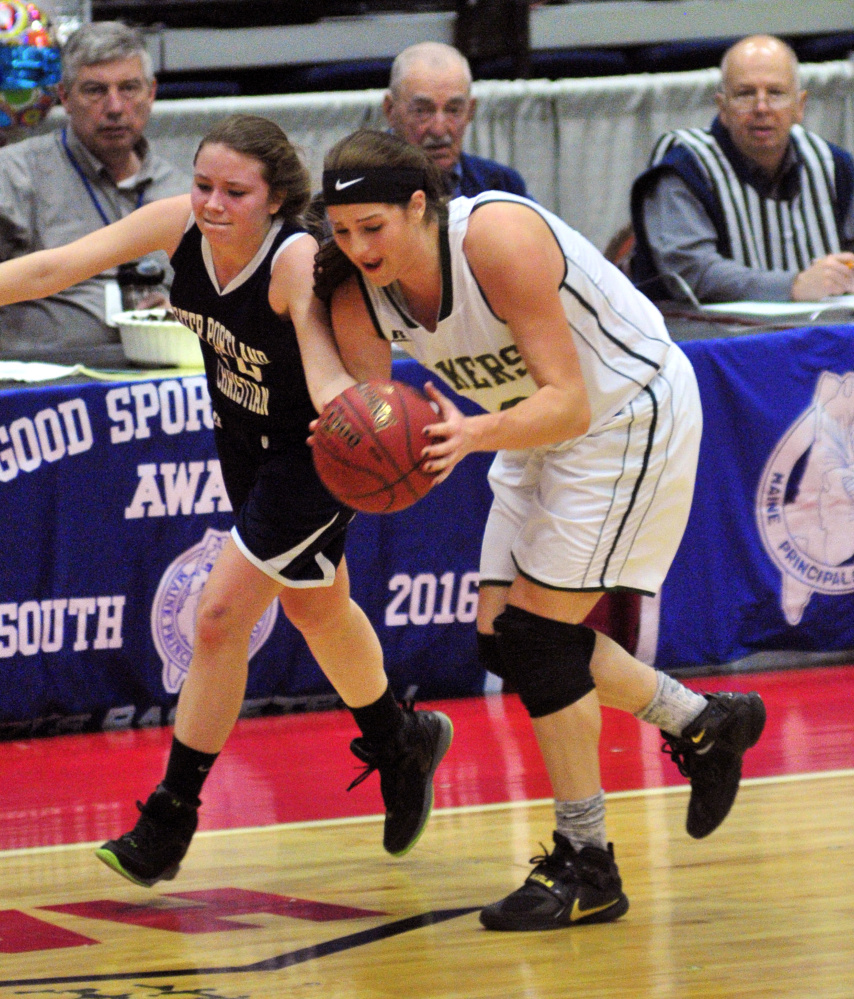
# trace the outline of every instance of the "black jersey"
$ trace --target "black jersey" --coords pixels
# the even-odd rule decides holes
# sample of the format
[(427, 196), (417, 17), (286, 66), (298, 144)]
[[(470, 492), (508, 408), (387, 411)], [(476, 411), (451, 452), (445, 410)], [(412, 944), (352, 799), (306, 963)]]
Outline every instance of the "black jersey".
[(304, 229), (276, 221), (258, 251), (242, 272), (221, 291), (216, 279), (210, 247), (195, 222), (187, 230), (171, 260), (175, 274), (169, 299), (176, 318), (199, 336), (213, 408), (220, 418), (236, 417), (261, 433), (307, 435), (308, 424), (316, 415), (308, 391), (293, 323), (276, 315), (268, 301), (271, 268), (278, 250), (289, 240), (303, 237)]

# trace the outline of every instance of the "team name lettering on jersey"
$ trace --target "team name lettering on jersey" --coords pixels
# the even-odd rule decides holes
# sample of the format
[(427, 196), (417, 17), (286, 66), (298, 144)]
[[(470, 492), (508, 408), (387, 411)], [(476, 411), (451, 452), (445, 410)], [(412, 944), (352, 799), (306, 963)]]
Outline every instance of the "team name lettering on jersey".
[(217, 366), (217, 387), (227, 398), (257, 415), (269, 416), (269, 389), (259, 384), (263, 379), (263, 366), (270, 362), (266, 352), (251, 347), (240, 341), (221, 323), (209, 315), (206, 321), (203, 315), (174, 307), (174, 314), (179, 321), (192, 330), (221, 356), (234, 358), (241, 373), (232, 372), (227, 365), (220, 360)]
[(248, 379), (231, 371), (220, 361), (217, 366), (217, 388), (227, 398), (255, 414), (267, 416), (269, 412), (269, 391), (266, 387), (259, 385)]
[(202, 315), (172, 306), (172, 311), (176, 319), (200, 337), (204, 334), (204, 318)]
[(235, 358), (245, 365), (250, 365), (257, 370), (252, 375), (260, 381), (260, 373), (257, 368), (270, 362), (267, 356), (263, 351), (251, 347), (240, 341), (221, 323), (209, 316), (205, 335), (205, 339), (219, 354)]
[(214, 348), (219, 354), (237, 359), (247, 366), (251, 365), (255, 367), (268, 364), (269, 360), (265, 352), (251, 347), (240, 341), (220, 322), (209, 316), (205, 319), (204, 315), (173, 307), (175, 318), (190, 329)]
[(486, 353), (474, 356), (463, 355), (434, 362), (434, 366), (455, 390), (487, 389), (523, 378), (528, 373), (523, 360), (515, 345), (510, 345), (501, 349), (498, 354)]

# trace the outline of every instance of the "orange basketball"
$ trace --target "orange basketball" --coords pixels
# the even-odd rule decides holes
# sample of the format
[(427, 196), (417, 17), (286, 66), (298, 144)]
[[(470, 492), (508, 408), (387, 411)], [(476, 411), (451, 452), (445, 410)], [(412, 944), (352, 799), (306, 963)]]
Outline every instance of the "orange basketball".
[(423, 497), (433, 485), (434, 476), (423, 471), (421, 464), (421, 452), (427, 441), (423, 433), (424, 427), (439, 421), (440, 417), (430, 400), (418, 389), (401, 382), (375, 380), (358, 384), (347, 389), (328, 404), (320, 415), (313, 441), (313, 460), (317, 472), (327, 489), (343, 503), (357, 510), (370, 513), (389, 513), (404, 509)]

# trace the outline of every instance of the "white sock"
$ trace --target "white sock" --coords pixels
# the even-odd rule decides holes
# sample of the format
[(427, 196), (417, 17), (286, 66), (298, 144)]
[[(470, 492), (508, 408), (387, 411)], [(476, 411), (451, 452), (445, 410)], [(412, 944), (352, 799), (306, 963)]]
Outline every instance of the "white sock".
[(704, 696), (690, 690), (662, 671), (657, 671), (657, 691), (646, 707), (635, 713), (635, 717), (658, 727), (669, 734), (679, 736), (682, 732), (704, 709), (708, 702)]
[(576, 801), (563, 801), (555, 800), (555, 809), (558, 832), (567, 838), (577, 851), (586, 846), (593, 846), (607, 850), (607, 839), (605, 827), (605, 797), (604, 790), (600, 790), (597, 794), (589, 798)]

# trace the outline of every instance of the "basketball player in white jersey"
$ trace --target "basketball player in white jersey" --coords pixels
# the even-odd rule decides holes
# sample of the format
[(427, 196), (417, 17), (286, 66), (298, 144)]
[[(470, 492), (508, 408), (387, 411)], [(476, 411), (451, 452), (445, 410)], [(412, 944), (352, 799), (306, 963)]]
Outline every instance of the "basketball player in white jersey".
[(489, 476), (494, 498), (482, 545), (478, 637), (484, 666), (513, 685), (530, 714), (555, 795), (554, 851), (536, 860), (524, 886), (481, 912), (481, 922), (490, 929), (537, 930), (618, 919), (629, 907), (605, 828), (605, 805), (599, 767), (600, 704), (623, 709), (662, 729), (666, 748), (692, 785), (686, 829), (696, 838), (710, 834), (726, 817), (738, 791), (743, 753), (760, 737), (766, 714), (758, 694), (698, 694), (636, 659), (609, 638), (581, 624), (605, 591), (621, 589), (653, 594), (659, 589), (680, 542), (691, 503), (702, 421), (697, 383), (689, 361), (669, 337), (659, 312), (575, 230), (531, 201), (495, 191), (443, 204), (440, 182), (424, 153), (387, 134), (363, 130), (340, 141), (326, 156), (323, 191), (334, 239), (318, 253), (316, 291), (331, 304), (334, 332), (346, 368), (359, 380), (390, 377), (392, 341), (398, 344), (457, 392), (480, 403), (485, 413), (467, 417), (429, 382), (428, 391), (442, 411), (425, 444), (426, 467), (441, 481), (471, 451), (498, 451)]

